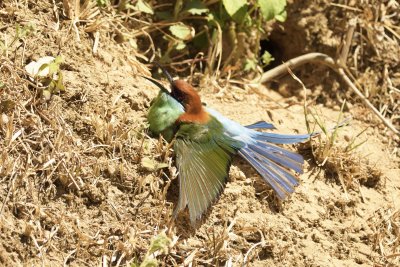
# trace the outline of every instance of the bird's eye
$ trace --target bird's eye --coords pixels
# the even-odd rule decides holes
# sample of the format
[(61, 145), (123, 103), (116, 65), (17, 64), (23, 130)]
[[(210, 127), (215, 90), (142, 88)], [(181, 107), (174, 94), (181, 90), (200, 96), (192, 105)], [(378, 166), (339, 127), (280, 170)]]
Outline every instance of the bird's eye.
[(186, 98), (184, 94), (179, 90), (175, 90), (177, 89), (173, 90), (172, 91), (171, 95), (178, 101), (182, 103), (185, 102)]

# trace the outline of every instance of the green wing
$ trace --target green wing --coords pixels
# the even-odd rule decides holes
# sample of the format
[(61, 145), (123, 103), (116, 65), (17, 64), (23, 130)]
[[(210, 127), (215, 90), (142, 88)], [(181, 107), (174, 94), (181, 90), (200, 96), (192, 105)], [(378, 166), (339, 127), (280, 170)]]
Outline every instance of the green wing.
[(176, 161), (179, 172), (179, 181), (180, 191), (178, 204), (174, 212), (174, 216), (188, 205), (191, 223), (196, 222), (219, 195), (224, 187), (227, 178), (232, 157), (236, 152), (236, 141), (231, 139), (223, 134), (222, 127), (218, 121), (212, 119), (212, 122), (205, 125), (195, 124), (185, 124), (181, 125), (177, 133), (174, 148), (176, 155)]

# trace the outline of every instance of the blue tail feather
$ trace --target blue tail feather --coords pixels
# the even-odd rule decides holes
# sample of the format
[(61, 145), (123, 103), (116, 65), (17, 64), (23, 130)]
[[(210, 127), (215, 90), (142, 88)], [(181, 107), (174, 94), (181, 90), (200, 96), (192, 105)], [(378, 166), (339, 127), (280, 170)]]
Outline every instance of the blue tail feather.
[(256, 123), (245, 126), (246, 128), (251, 129), (276, 129), (276, 128), (273, 124), (265, 122), (266, 121), (258, 121), (260, 122), (256, 122)]
[(258, 141), (257, 144), (257, 145), (261, 146), (265, 146), (265, 144), (268, 148), (270, 150), (276, 153), (282, 154), (287, 157), (302, 164), (304, 161), (304, 160), (303, 156), (297, 153), (289, 151), (285, 149), (267, 142), (262, 141)]
[(271, 133), (257, 132), (255, 133), (257, 133), (254, 137), (255, 139), (259, 141), (263, 141), (278, 144), (292, 144), (300, 142), (303, 142), (309, 139), (311, 135), (310, 134), (294, 135), (287, 135)]
[(263, 178), (273, 189), (278, 195), (281, 199), (285, 198), (288, 192), (292, 193), (291, 192), (294, 190), (287, 186), (284, 186), (284, 190), (282, 187), (282, 183), (281, 179), (266, 169), (266, 167), (261, 164), (256, 158), (250, 154), (252, 154), (250, 150), (248, 148), (244, 148), (244, 149), (239, 150), (239, 155), (240, 155), (249, 162), (251, 166), (257, 170), (257, 171)]
[[(257, 140), (260, 141), (268, 142), (278, 144), (292, 144), (307, 141), (309, 138), (317, 136), (321, 134), (322, 133), (321, 131), (308, 134), (289, 135), (272, 133), (253, 131), (252, 137)], [(349, 118), (348, 118), (337, 125), (327, 130), (330, 132), (336, 129), (344, 126), (348, 124), (349, 120)]]
[(267, 144), (266, 144), (262, 146), (258, 145), (249, 145), (249, 148), (261, 155), (272, 160), (277, 163), (284, 167), (291, 169), (299, 173), (303, 173), (302, 167), (303, 161), (304, 160), (298, 161), (294, 161), (283, 154), (279, 153), (275, 153), (272, 151), (267, 148), (269, 148)]
[(271, 160), (269, 158), (254, 151), (250, 147), (246, 147), (239, 150), (239, 154), (250, 163), (269, 185), (271, 186), (281, 199), (285, 198), (288, 194), (293, 193), (294, 187), (299, 184), (296, 178), (286, 170), (282, 167), (278, 165)]
[(299, 183), (296, 177), (295, 177), (284, 168), (278, 165), (269, 159), (263, 156), (258, 154), (257, 157), (263, 164), (267, 165), (272, 169), (273, 169), (278, 172), (281, 176), (283, 175), (286, 179), (292, 186), (292, 187), (295, 186), (299, 185)]

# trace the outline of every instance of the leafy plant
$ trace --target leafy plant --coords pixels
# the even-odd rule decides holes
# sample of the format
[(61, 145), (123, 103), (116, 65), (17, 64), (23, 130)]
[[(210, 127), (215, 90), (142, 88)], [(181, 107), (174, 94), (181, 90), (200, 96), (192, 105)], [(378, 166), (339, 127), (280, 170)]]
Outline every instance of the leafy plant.
[(109, 3), (109, 1), (107, 0), (96, 0), (97, 5), (100, 7), (104, 7), (108, 5)]
[(35, 81), (37, 85), (44, 87), (42, 93), (45, 99), (49, 100), (52, 94), (55, 94), (65, 90), (63, 83), (63, 75), (61, 71), (60, 66), (63, 60), (61, 56), (57, 56), (56, 58), (50, 57), (45, 57), (41, 58), (37, 61), (33, 61), (24, 67), (25, 68), (31, 79)]
[(142, 262), (143, 263), (133, 263), (132, 262), (131, 267), (154, 267), (158, 266), (158, 262), (156, 258), (155, 259), (154, 254), (158, 253), (162, 253), (164, 254), (168, 252), (168, 248), (171, 243), (172, 243), (171, 239), (166, 236), (165, 232), (163, 232), (154, 237), (151, 242), (146, 254)]
[(29, 24), (25, 26), (21, 26), (18, 24), (16, 24), (15, 33), (11, 40), (11, 41), (7, 46), (5, 42), (4, 42), (0, 40), (0, 55), (8, 54), (7, 53), (8, 51), (15, 46), (18, 47), (18, 41), (25, 39), (25, 38), (35, 30), (35, 25), (30, 23), (31, 24)]
[[(152, 42), (156, 43), (157, 53), (161, 63), (178, 63), (184, 57), (206, 57), (206, 73), (212, 74), (221, 69), (223, 73), (233, 69), (243, 69), (247, 71), (256, 69), (258, 65), (268, 65), (273, 59), (269, 52), (260, 56), (260, 40), (267, 37), (266, 23), (271, 20), (285, 21), (286, 17), (286, 0), (207, 0), (191, 0), (187, 1), (179, 0), (172, 4), (152, 2), (152, 6), (143, 0), (139, 0), (134, 7), (124, 6), (128, 9), (133, 9), (149, 19), (154, 21), (152, 26), (146, 26), (145, 31), (151, 35)], [(142, 36), (144, 32), (136, 32), (133, 37)]]

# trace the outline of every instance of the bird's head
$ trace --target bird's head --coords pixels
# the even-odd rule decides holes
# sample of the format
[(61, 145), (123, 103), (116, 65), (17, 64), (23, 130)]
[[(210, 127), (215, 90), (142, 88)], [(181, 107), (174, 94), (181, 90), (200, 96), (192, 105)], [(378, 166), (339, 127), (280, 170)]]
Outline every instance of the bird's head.
[(199, 95), (190, 84), (183, 80), (174, 80), (167, 70), (158, 63), (155, 62), (153, 63), (161, 69), (168, 80), (170, 84), (170, 91), (166, 87), (156, 80), (152, 78), (145, 76), (141, 76), (153, 83), (158, 87), (165, 93), (171, 96), (184, 106), (185, 110), (189, 109), (193, 110), (202, 109), (202, 104)]

